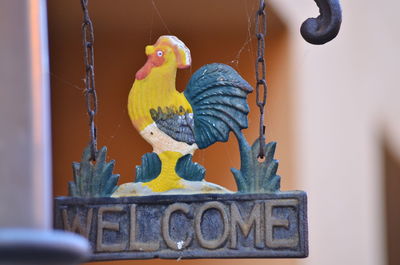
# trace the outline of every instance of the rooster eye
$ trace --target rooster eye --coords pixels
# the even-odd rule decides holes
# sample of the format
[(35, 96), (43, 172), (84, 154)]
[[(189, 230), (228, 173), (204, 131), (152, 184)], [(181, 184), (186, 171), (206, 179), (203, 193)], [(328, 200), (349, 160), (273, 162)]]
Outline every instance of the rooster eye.
[(163, 56), (163, 52), (161, 51), (157, 51), (157, 56), (159, 57)]

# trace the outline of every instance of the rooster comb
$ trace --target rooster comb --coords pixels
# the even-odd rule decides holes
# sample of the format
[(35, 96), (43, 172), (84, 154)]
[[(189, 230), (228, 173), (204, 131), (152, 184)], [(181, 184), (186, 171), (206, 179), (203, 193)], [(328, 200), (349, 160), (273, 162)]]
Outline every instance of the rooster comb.
[(191, 56), (190, 51), (184, 43), (179, 39), (175, 36), (167, 35), (162, 35), (164, 36), (160, 36), (156, 43), (156, 45), (165, 42), (169, 43), (174, 49), (177, 57), (178, 65), (179, 68), (185, 68), (191, 65)]

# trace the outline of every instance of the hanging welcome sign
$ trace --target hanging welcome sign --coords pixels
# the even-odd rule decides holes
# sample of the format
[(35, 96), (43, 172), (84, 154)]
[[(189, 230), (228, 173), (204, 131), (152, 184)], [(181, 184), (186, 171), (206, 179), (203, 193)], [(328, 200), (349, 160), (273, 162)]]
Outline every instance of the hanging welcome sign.
[[(234, 69), (227, 65), (215, 63), (203, 66), (194, 73), (182, 94), (175, 89), (176, 71), (191, 66), (191, 57), (189, 48), (177, 36), (161, 36), (154, 45), (146, 46), (147, 61), (138, 72), (128, 98), (128, 110), (132, 123), (141, 135), (153, 148), (153, 152), (142, 155), (142, 165), (137, 166), (135, 182), (117, 185), (119, 176), (113, 173), (114, 161), (106, 162), (107, 147), (97, 150), (96, 131), (94, 119), (97, 109), (97, 97), (94, 85), (93, 46), (93, 27), (90, 20), (86, 0), (81, 0), (84, 13), (83, 33), (85, 52), (86, 78), (86, 92), (91, 138), (89, 146), (85, 149), (80, 163), (73, 163), (74, 180), (68, 184), (70, 197), (59, 197), (55, 199), (55, 227), (81, 234), (90, 241), (93, 252), (91, 260), (143, 259), (152, 258), (273, 258), (304, 257), (308, 256), (307, 197), (304, 191), (280, 192), (280, 178), (277, 174), (278, 162), (274, 158), (276, 143), (265, 143), (264, 110), (267, 88), (265, 77), (264, 38), (266, 31), (265, 4), (262, 0), (256, 15), (256, 34), (258, 41), (258, 55), (256, 61), (256, 85), (257, 103), (260, 113), (260, 135), (253, 145), (249, 145), (241, 130), (247, 128), (249, 109), (246, 96), (254, 90)], [(237, 139), (240, 153), (241, 168), (231, 170), (239, 191), (234, 192), (216, 184), (205, 181), (205, 168), (191, 160), (196, 149), (203, 149), (217, 142), (227, 142), (231, 131)], [(333, 29), (328, 27), (331, 37), (315, 38), (322, 43), (334, 38)], [(340, 27), (340, 15), (337, 19)]]
[(56, 211), (56, 227), (79, 233), (87, 237), (92, 246), (93, 252), (92, 260), (140, 259), (155, 258), (236, 258), (252, 257), (256, 258), (269, 257), (306, 257), (308, 252), (307, 235), (306, 194), (297, 190), (296, 192), (283, 192), (252, 194), (202, 194), (189, 196), (185, 195), (159, 195), (136, 197), (110, 198), (61, 198), (57, 200)]

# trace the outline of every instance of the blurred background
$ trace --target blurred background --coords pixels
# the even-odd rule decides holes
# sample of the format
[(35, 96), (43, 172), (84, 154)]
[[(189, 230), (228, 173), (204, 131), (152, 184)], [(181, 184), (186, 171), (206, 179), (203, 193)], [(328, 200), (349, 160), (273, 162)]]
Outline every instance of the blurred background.
[[(269, 87), (266, 111), (266, 132), (268, 141), (278, 141), (276, 157), (280, 160), (279, 174), (282, 178), (282, 190), (306, 190), (309, 197), (309, 209), (310, 257), (304, 260), (182, 260), (181, 264), (230, 264), (379, 265), (400, 265), (400, 257), (400, 128), (399, 49), (400, 37), (398, 11), (400, 3), (393, 0), (378, 1), (366, 0), (342, 1), (343, 23), (338, 37), (326, 45), (316, 46), (306, 43), (299, 34), (299, 27), (306, 18), (318, 15), (318, 9), (312, 0), (270, 0), (267, 7), (268, 31), (266, 43), (267, 73)], [(257, 0), (168, 0), (90, 0), (90, 13), (95, 29), (95, 67), (99, 104), (97, 121), (99, 146), (107, 145), (110, 159), (116, 160), (116, 173), (121, 174), (120, 184), (134, 181), (134, 165), (140, 165), (141, 155), (152, 150), (131, 125), (127, 112), (127, 97), (137, 71), (145, 62), (144, 46), (155, 42), (160, 35), (177, 35), (191, 50), (193, 62), (191, 69), (178, 71), (177, 88), (183, 90), (192, 73), (204, 64), (218, 62), (232, 65), (250, 84), (255, 84), (256, 41), (254, 31), (254, 17), (258, 4)], [(81, 32), (82, 13), (79, 1), (48, 0), (48, 17), (51, 72), (54, 196), (67, 195), (67, 182), (72, 180), (71, 162), (80, 160), (81, 152), (87, 144), (89, 135), (84, 96), (84, 71)], [(236, 141), (232, 137), (228, 143), (218, 143), (203, 151), (196, 152), (195, 160), (207, 168), (206, 180), (236, 190), (230, 167), (239, 168), (239, 155)], [(246, 137), (252, 142), (258, 135), (258, 110), (255, 104), (255, 93), (249, 96), (251, 111)], [(100, 262), (96, 264), (176, 264), (176, 260)]]

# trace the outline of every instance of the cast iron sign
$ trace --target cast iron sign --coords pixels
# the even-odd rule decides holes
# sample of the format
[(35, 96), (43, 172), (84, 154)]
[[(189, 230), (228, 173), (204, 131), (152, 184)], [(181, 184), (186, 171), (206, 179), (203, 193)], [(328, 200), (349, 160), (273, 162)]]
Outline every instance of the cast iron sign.
[(306, 193), (299, 191), (265, 194), (203, 194), (190, 196), (186, 195), (167, 195), (136, 197), (112, 198), (94, 198), (86, 199), (67, 197), (56, 198), (56, 228), (62, 229), (78, 233), (88, 238), (93, 250), (92, 260), (144, 259), (151, 258), (165, 258), (169, 259), (192, 258), (273, 258), (304, 257), (308, 256)]
[[(90, 129), (90, 143), (83, 153), (81, 161), (73, 163), (73, 181), (69, 182), (69, 197), (59, 197), (55, 199), (55, 227), (80, 234), (89, 239), (93, 252), (91, 260), (145, 259), (154, 258), (178, 259), (185, 258), (305, 258), (308, 254), (307, 196), (303, 191), (280, 192), (280, 177), (277, 173), (278, 161), (274, 158), (276, 142), (266, 142), (264, 119), (264, 109), (267, 97), (266, 67), (264, 55), (267, 24), (264, 0), (260, 0), (255, 16), (255, 35), (257, 39), (256, 78), (255, 89), (230, 66), (219, 63), (206, 64), (195, 71), (183, 92), (176, 90), (175, 83), (177, 70), (191, 67), (191, 52), (184, 42), (175, 36), (169, 35), (160, 36), (154, 44), (145, 46), (147, 61), (136, 73), (128, 98), (128, 112), (132, 123), (137, 131), (153, 148), (152, 152), (143, 155), (141, 165), (136, 166), (135, 181), (118, 185), (119, 175), (113, 173), (115, 160), (107, 161), (107, 147), (98, 150), (95, 117), (97, 110), (97, 94), (94, 84), (94, 43), (93, 24), (89, 17), (88, 0), (81, 0), (84, 17), (82, 27), (85, 69), (85, 93)], [(206, 169), (192, 160), (194, 152), (198, 149), (204, 149), (218, 142), (227, 142), (231, 134), (237, 138), (240, 156), (240, 169), (231, 169), (237, 188), (237, 193), (223, 187), (205, 180)], [(341, 10), (338, 0), (315, 0), (320, 10), (320, 16), (306, 20), (301, 27), (301, 33), (308, 42), (315, 44), (323, 44), (333, 39), (339, 31), (341, 23)], [(259, 136), (251, 146), (242, 131), (248, 127), (249, 106), (246, 99), (254, 89), (256, 93), (256, 104), (259, 110)]]

